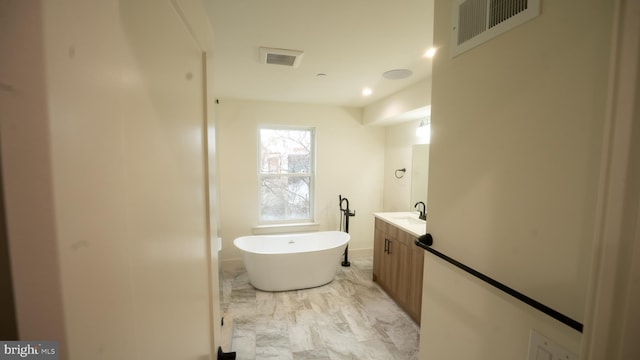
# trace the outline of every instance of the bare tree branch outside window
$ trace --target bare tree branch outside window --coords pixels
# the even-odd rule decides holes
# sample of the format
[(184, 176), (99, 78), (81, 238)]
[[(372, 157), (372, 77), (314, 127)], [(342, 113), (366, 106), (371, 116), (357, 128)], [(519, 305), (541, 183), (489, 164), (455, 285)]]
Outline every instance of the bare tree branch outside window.
[(313, 155), (314, 133), (313, 129), (264, 128), (260, 130), (260, 160), (259, 165), (260, 187), (260, 222), (282, 222), (312, 220), (312, 191), (314, 168)]

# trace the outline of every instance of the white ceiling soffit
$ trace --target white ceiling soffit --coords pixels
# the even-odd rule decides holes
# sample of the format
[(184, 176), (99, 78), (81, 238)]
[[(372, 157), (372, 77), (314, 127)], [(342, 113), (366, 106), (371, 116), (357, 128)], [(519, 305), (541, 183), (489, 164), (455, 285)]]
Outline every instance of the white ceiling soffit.
[(429, 105), (423, 107), (392, 116), (381, 120), (375, 123), (374, 125), (387, 126), (405, 122), (410, 121), (421, 120), (425, 120), (429, 118), (431, 113), (431, 106)]
[[(433, 0), (268, 0), (207, 0), (205, 6), (214, 31), (214, 50), (211, 56), (213, 63), (213, 91), (217, 98), (228, 98), (324, 104), (361, 107), (381, 99), (430, 76), (432, 60), (422, 56), (432, 44)], [(276, 49), (295, 49), (304, 52), (304, 58), (297, 57), (297, 66), (266, 66), (260, 56), (260, 47)], [(381, 74), (392, 69), (408, 69), (413, 75), (400, 79), (386, 79)], [(363, 87), (373, 88), (373, 94), (367, 98), (362, 96)]]

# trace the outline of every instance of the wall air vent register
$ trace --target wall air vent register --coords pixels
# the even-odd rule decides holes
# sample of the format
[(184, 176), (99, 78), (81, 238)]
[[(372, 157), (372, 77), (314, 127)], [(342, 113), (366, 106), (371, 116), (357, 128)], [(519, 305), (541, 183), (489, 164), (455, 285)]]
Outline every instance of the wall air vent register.
[(540, 12), (540, 0), (455, 0), (453, 6), (452, 52), (450, 56), (454, 57), (538, 16)]

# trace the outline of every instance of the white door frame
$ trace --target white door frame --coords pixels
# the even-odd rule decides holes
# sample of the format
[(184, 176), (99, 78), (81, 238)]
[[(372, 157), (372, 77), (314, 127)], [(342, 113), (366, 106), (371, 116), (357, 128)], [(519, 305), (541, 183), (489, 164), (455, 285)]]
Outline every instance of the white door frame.
[(593, 267), (585, 319), (585, 329), (580, 357), (587, 360), (640, 358), (640, 345), (636, 336), (640, 330), (640, 202), (640, 7), (640, 0), (616, 0), (613, 23), (609, 91), (604, 134), (604, 160), (599, 211), (595, 242)]
[(210, 346), (212, 356), (216, 354), (223, 343), (222, 330), (221, 298), (220, 293), (221, 285), (219, 275), (219, 261), (218, 254), (220, 246), (217, 237), (217, 223), (214, 219), (216, 215), (211, 213), (217, 211), (215, 202), (211, 204), (212, 196), (217, 190), (209, 186), (216, 183), (210, 177), (215, 175), (211, 168), (214, 159), (210, 159), (210, 147), (215, 143), (213, 139), (209, 137), (209, 131), (212, 121), (210, 85), (210, 61), (208, 54), (213, 52), (213, 32), (203, 2), (187, 0), (169, 0), (169, 1), (202, 54), (203, 78), (202, 90), (203, 94), (202, 144), (203, 148), (203, 187), (207, 244), (206, 248), (207, 256), (209, 311), (210, 311), (209, 324), (211, 333)]

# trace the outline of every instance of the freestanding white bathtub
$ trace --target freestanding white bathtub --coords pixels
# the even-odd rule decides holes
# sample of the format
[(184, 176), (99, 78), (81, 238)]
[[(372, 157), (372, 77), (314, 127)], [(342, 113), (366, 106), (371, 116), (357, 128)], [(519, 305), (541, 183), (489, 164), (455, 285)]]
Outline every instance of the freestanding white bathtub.
[(266, 291), (282, 291), (317, 287), (331, 282), (334, 278), (339, 265), (341, 256), (344, 252), (350, 237), (348, 233), (337, 231), (320, 231), (322, 232), (278, 235), (260, 235), (239, 237), (234, 240), (234, 245), (242, 251), (244, 263), (251, 283), (255, 288)]

